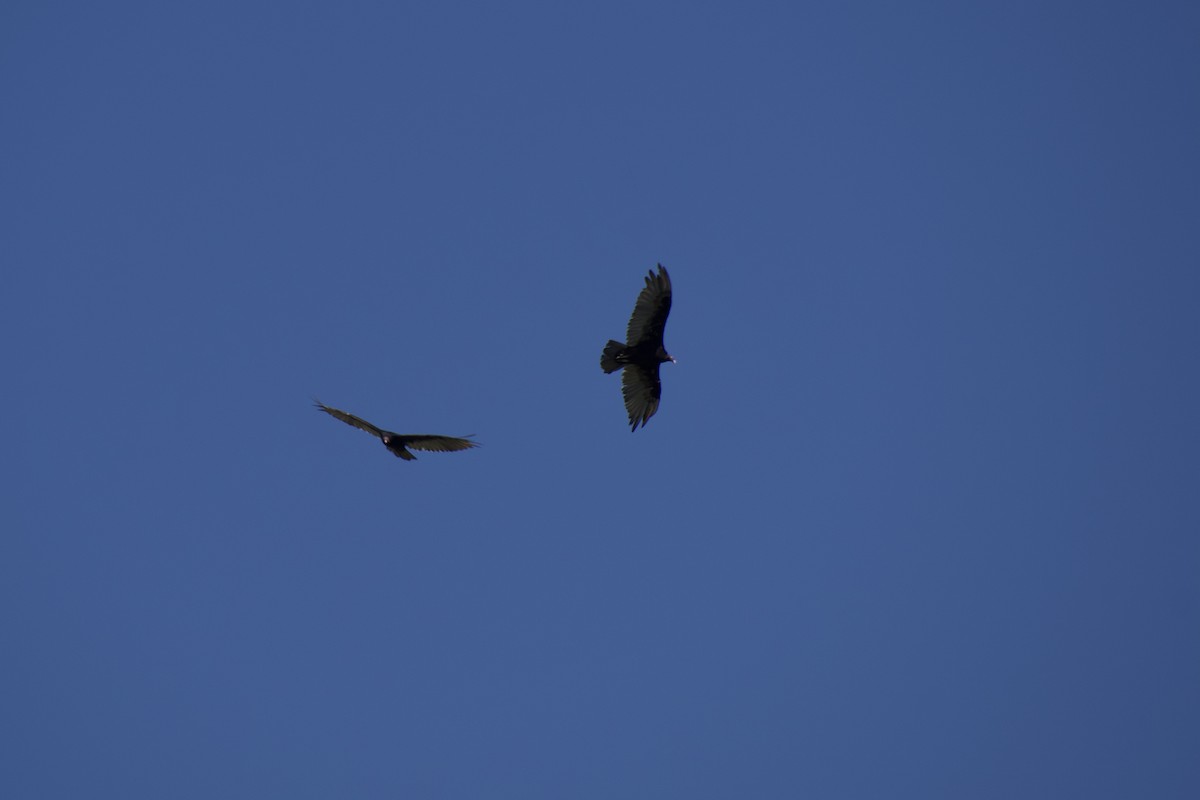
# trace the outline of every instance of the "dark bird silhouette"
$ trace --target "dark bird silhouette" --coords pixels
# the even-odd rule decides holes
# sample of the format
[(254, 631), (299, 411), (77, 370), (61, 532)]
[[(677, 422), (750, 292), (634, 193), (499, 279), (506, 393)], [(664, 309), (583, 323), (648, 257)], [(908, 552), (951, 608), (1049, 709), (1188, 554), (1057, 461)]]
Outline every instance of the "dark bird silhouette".
[(671, 308), (672, 290), (670, 279), (666, 269), (658, 263), (658, 275), (650, 271), (637, 300), (627, 328), (626, 344), (610, 339), (604, 348), (600, 362), (601, 367), (606, 374), (623, 368), (622, 391), (632, 430), (644, 425), (657, 411), (661, 399), (660, 364), (669, 361), (674, 363), (675, 359), (666, 352), (663, 342), (665, 325)]
[(411, 448), (424, 451), (443, 452), (459, 451), (477, 447), (477, 443), (466, 439), (437, 435), (415, 434), (399, 434), (381, 429), (362, 419), (340, 410), (326, 406), (318, 401), (314, 401), (315, 407), (346, 423), (380, 438), (386, 447), (396, 456), (405, 460), (415, 460), (415, 456), (405, 448)]

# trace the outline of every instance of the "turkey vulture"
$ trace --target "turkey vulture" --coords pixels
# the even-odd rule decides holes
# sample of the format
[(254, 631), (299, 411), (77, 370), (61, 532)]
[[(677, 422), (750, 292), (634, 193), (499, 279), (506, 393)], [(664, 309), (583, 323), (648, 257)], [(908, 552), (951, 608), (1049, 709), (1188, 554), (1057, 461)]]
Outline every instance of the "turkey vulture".
[(315, 401), (315, 407), (346, 423), (380, 438), (386, 447), (396, 456), (405, 460), (415, 460), (415, 456), (406, 449), (406, 447), (424, 451), (446, 452), (463, 450), (478, 447), (477, 443), (466, 439), (437, 435), (413, 434), (399, 434), (381, 429), (353, 415)]
[(664, 330), (672, 300), (672, 288), (667, 270), (658, 263), (658, 275), (650, 271), (637, 300), (627, 328), (626, 344), (610, 339), (604, 348), (600, 362), (601, 367), (606, 374), (624, 368), (622, 379), (622, 391), (631, 426), (631, 432), (642, 426), (657, 412), (661, 396), (660, 364), (669, 361), (674, 363), (675, 359), (667, 353), (663, 345)]

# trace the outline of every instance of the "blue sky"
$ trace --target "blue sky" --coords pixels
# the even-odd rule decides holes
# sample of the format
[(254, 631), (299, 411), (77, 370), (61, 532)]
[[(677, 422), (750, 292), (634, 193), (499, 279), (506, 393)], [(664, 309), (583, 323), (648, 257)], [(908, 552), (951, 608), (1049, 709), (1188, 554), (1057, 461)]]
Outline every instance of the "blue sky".
[[(4, 271), (0, 326), (6, 345), (0, 521), (0, 793), (7, 797), (840, 798), (1195, 798), (1200, 790), (1200, 422), (1200, 322), (1200, 13), (1194, 3), (207, 3), (66, 3), (29, 4), (0, 11), (0, 204)], [(644, 274), (662, 261), (676, 286), (661, 409), (644, 430), (629, 433), (617, 380), (598, 369), (602, 343), (622, 334)], [(401, 462), (367, 436), (312, 409), (313, 396), (396, 431), (478, 435), (480, 449)]]

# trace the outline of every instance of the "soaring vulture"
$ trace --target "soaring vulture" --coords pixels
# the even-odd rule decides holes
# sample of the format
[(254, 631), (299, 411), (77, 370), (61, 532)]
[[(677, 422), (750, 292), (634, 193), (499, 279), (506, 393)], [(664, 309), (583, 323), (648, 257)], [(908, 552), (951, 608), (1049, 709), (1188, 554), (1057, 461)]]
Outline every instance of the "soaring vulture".
[(444, 452), (459, 451), (477, 447), (478, 443), (462, 438), (422, 434), (399, 434), (381, 429), (358, 417), (315, 401), (315, 407), (348, 424), (380, 438), (384, 445), (396, 456), (405, 460), (415, 460), (415, 456), (405, 448), (410, 448), (423, 451)]
[(626, 344), (610, 339), (604, 348), (600, 362), (602, 370), (607, 374), (623, 368), (622, 392), (632, 431), (645, 424), (657, 411), (661, 396), (660, 363), (676, 361), (664, 348), (664, 330), (672, 301), (672, 288), (667, 270), (658, 263), (658, 275), (650, 271), (637, 300), (627, 328)]

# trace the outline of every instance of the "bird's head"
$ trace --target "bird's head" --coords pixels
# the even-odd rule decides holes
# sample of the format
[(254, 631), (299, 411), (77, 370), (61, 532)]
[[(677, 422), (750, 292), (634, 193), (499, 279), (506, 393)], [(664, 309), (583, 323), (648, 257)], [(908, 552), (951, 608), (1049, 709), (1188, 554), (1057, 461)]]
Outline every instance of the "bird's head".
[(676, 363), (676, 359), (667, 352), (663, 346), (659, 346), (656, 355), (659, 363), (663, 363), (667, 362)]

